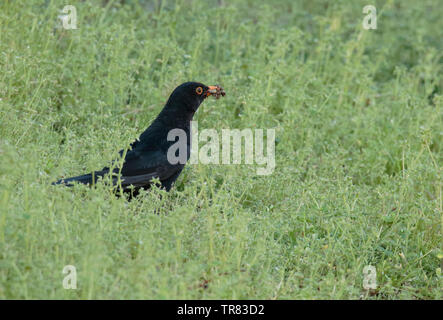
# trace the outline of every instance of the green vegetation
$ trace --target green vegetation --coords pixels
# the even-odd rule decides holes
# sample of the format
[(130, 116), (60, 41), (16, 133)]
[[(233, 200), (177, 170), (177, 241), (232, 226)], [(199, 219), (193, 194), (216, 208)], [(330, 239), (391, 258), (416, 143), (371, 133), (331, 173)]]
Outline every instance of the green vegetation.
[[(57, 29), (57, 18), (66, 1), (2, 1), (0, 5), (0, 298), (86, 299), (178, 299), (256, 298), (263, 299), (442, 299), (443, 115), (443, 11), (439, 1), (376, 1), (378, 29), (365, 31), (362, 27), (364, 1), (273, 1), (266, 4), (248, 0), (226, 1), (68, 1), (77, 8), (78, 30)], [(276, 132), (276, 169), (270, 176), (256, 176), (256, 165), (188, 165), (169, 194), (156, 189), (131, 201), (113, 196), (102, 182), (96, 188), (51, 186), (53, 180), (102, 168), (147, 127), (157, 114), (175, 85), (190, 80), (223, 85), (228, 95), (223, 99), (206, 101), (195, 116), (200, 128), (274, 128)], [(78, 277), (77, 290), (67, 290), (62, 287), (64, 265), (75, 265)], [(367, 264), (377, 267), (377, 290), (363, 290), (363, 269)]]

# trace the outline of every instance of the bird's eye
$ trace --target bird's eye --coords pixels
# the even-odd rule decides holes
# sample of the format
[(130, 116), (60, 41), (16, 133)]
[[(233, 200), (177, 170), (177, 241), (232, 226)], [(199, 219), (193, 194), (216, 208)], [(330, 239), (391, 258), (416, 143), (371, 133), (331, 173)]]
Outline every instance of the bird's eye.
[(196, 89), (196, 93), (200, 95), (204, 92), (203, 91), (202, 87), (197, 87)]

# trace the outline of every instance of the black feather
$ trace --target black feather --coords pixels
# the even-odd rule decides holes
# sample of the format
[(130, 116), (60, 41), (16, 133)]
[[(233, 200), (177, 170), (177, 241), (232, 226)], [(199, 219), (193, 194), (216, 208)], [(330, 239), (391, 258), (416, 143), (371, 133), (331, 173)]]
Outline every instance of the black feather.
[[(210, 87), (203, 84), (195, 82), (188, 82), (179, 86), (173, 91), (161, 112), (148, 128), (141, 134), (139, 138), (131, 144), (131, 148), (126, 153), (121, 170), (115, 167), (112, 181), (115, 186), (119, 181), (124, 191), (129, 191), (131, 185), (136, 189), (142, 188), (146, 189), (150, 187), (153, 179), (159, 179), (162, 187), (169, 191), (173, 184), (183, 169), (184, 164), (170, 164), (167, 158), (167, 154), (169, 147), (176, 141), (168, 141), (167, 136), (170, 130), (175, 129), (180, 129), (184, 130), (187, 136), (187, 159), (189, 159), (190, 153), (190, 123), (195, 113), (200, 105), (208, 95), (204, 94), (199, 94), (196, 92), (198, 87), (202, 87), (205, 94)], [(109, 174), (109, 168), (105, 166), (102, 170), (79, 176), (59, 180), (52, 184), (63, 184), (68, 186), (72, 186), (74, 182), (92, 185), (100, 178)], [(121, 158), (124, 154), (124, 149), (119, 152)], [(117, 175), (121, 175), (119, 180)]]

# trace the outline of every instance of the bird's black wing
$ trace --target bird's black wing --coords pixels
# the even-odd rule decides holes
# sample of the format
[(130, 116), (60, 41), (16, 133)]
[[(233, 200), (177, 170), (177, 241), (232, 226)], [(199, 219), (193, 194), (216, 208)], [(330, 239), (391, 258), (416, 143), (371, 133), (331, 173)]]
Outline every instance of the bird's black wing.
[(138, 187), (149, 185), (152, 179), (158, 178), (161, 181), (169, 178), (183, 168), (183, 165), (178, 164), (174, 165), (170, 164), (167, 158), (167, 154), (163, 151), (159, 149), (155, 149), (138, 147), (127, 152), (120, 174), (121, 183), (123, 187), (131, 185)]
[(172, 180), (180, 173), (184, 166), (183, 164), (170, 164), (167, 158), (167, 147), (165, 139), (162, 139), (162, 134), (148, 128), (139, 138), (130, 145), (130, 149), (125, 153), (123, 149), (119, 151), (120, 159), (124, 158), (123, 165), (120, 167), (116, 161), (113, 162), (112, 168), (106, 167), (99, 171), (80, 176), (60, 180), (52, 184), (63, 184), (71, 186), (73, 182), (79, 182), (85, 184), (94, 184), (98, 178), (103, 177), (112, 172), (112, 178), (113, 184), (120, 184), (124, 189), (132, 185), (136, 187), (144, 187), (148, 186), (152, 183), (152, 179), (158, 179), (166, 182), (165, 187), (169, 188)]
[[(152, 183), (152, 179), (158, 178), (161, 181), (166, 180), (180, 172), (184, 165), (172, 165), (168, 162), (166, 154), (160, 150), (145, 150), (141, 151), (131, 150), (126, 155), (122, 168), (114, 167), (112, 170), (112, 178), (113, 184), (119, 184), (119, 182), (124, 189), (132, 185), (136, 187), (144, 187), (148, 186)], [(105, 166), (102, 170), (83, 175), (59, 180), (52, 184), (63, 184), (69, 186), (73, 186), (72, 182), (77, 182), (85, 184), (94, 184), (99, 179), (110, 173), (110, 168)]]
[(99, 178), (102, 178), (109, 173), (109, 168), (104, 168), (100, 171), (97, 171), (79, 176), (72, 177), (68, 178), (64, 178), (52, 183), (52, 185), (62, 184), (68, 186), (73, 186), (73, 182), (76, 182), (86, 184), (92, 184), (96, 183)]

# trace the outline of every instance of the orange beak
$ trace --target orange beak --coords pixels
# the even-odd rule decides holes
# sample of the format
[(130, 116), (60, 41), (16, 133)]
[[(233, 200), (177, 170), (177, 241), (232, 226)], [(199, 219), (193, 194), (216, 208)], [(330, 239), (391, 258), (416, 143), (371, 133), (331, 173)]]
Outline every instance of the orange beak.
[(219, 96), (225, 96), (225, 92), (223, 88), (221, 86), (217, 85), (215, 86), (208, 86), (208, 89), (206, 93), (206, 96), (212, 95), (213, 96), (217, 99), (221, 97)]

